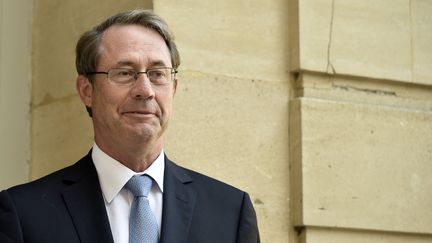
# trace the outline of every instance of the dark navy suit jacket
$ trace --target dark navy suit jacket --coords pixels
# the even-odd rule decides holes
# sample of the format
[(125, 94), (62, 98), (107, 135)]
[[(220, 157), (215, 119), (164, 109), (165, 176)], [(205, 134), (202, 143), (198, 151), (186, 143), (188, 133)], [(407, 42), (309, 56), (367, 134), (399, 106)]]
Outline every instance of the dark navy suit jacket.
[[(112, 243), (113, 239), (96, 170), (89, 154), (75, 164), (35, 181), (0, 192), (0, 243), (14, 242), (43, 243)], [(162, 222), (160, 243), (255, 243), (260, 242), (255, 212), (248, 194), (216, 180), (178, 166), (166, 158), (165, 166)]]

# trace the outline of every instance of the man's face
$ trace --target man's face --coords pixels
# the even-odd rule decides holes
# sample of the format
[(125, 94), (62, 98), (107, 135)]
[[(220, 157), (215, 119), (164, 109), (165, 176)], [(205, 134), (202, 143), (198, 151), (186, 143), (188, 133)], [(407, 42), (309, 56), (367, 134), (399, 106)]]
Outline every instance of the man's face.
[[(176, 88), (176, 83), (172, 82), (164, 85), (152, 85), (145, 74), (140, 74), (137, 81), (131, 85), (121, 86), (108, 81), (107, 75), (97, 73), (94, 77), (94, 83), (83, 89), (83, 93), (89, 92), (88, 98), (81, 96), (85, 104), (91, 107), (96, 142), (100, 145), (108, 141), (121, 147), (126, 146), (141, 146), (142, 142), (155, 141), (158, 146), (162, 147), (162, 135), (166, 128), (169, 120), (172, 108), (172, 103)], [(162, 37), (156, 31), (137, 25), (116, 25), (107, 29), (102, 36), (100, 54), (96, 71), (108, 72), (111, 68), (128, 68), (140, 71), (161, 67), (171, 67), (170, 53)]]

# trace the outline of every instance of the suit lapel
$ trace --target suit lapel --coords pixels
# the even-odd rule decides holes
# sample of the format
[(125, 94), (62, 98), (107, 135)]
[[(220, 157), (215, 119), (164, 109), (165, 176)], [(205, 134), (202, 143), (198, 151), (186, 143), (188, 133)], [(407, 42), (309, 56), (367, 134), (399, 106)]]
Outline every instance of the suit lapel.
[(186, 243), (187, 238), (191, 222), (196, 197), (195, 192), (190, 186), (192, 180), (185, 170), (172, 162), (166, 158), (165, 165), (164, 185), (163, 202), (162, 224), (161, 235), (161, 243), (170, 243), (174, 242), (182, 243)]
[(96, 170), (93, 164), (90, 153), (88, 155), (75, 164), (73, 169), (67, 178), (64, 179), (65, 186), (62, 192), (62, 195), (71, 216), (80, 239), (82, 243), (87, 243), (102, 242), (113, 243), (113, 240), (101, 190)]

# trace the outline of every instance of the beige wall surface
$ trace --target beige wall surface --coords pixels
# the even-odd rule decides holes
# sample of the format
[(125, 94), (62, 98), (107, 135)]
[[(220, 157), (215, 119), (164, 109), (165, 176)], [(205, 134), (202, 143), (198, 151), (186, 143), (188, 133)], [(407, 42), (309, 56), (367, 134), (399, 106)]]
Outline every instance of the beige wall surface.
[(15, 1), (6, 1), (0, 0), (0, 190), (4, 189), (16, 184), (26, 182), (29, 176), (30, 144), (30, 88), (31, 82), (30, 78), (31, 68), (31, 17), (32, 5), (30, 1), (23, 0)]
[(307, 231), (304, 238), (304, 242), (313, 243), (344, 243), (348, 242), (353, 243), (363, 243), (367, 242), (376, 243), (430, 243), (431, 239), (428, 235), (418, 234), (389, 233), (385, 232), (361, 230), (338, 229), (330, 228), (320, 228), (312, 227), (305, 230)]
[[(432, 183), (428, 173), (432, 170), (432, 164), (428, 162), (431, 155), (432, 139), (432, 112), (424, 112), (346, 102), (339, 102), (316, 99), (302, 98), (299, 105), (302, 109), (299, 111), (302, 121), (302, 137), (304, 141), (302, 150), (303, 214), (302, 223), (307, 225), (334, 226), (347, 228), (370, 229), (422, 233), (432, 233), (432, 212), (427, 209), (431, 202), (430, 190)], [(325, 181), (325, 187), (321, 184)]]
[(432, 49), (432, 2), (427, 0), (344, 1), (340, 0), (238, 0), (204, 1), (200, 0), (108, 1), (65, 1), (39, 0), (33, 2), (31, 133), (31, 178), (37, 178), (74, 162), (87, 152), (92, 142), (91, 123), (75, 91), (74, 46), (80, 34), (113, 12), (139, 7), (150, 7), (167, 20), (175, 35), (182, 59), (179, 76), (179, 88), (175, 98), (174, 112), (167, 134), (165, 150), (169, 157), (181, 164), (229, 183), (250, 193), (257, 213), (263, 242), (432, 242), (432, 216), (430, 212), (432, 180), (430, 176), (432, 155)]
[(289, 242), (288, 173), (288, 104), (290, 88), (289, 64), (288, 7), (286, 1), (249, 0), (233, 1), (229, 0), (211, 1), (188, 0), (186, 1), (158, 0), (153, 2), (155, 11), (167, 19), (175, 34), (183, 62), (180, 67), (179, 84), (172, 121), (169, 128), (166, 149), (169, 155), (179, 163), (229, 183), (249, 192), (257, 212), (262, 242)]
[(293, 53), (298, 60), (293, 68), (297, 71), (294, 83), (294, 93), (290, 108), (290, 122), (291, 206), (293, 224), (299, 234), (295, 242), (432, 242), (432, 215), (430, 211), (432, 180), (430, 176), (432, 155), (432, 54), (431, 44), (432, 22), (432, 2), (419, 0), (375, 1), (298, 0), (298, 53)]
[(313, 70), (322, 72), (352, 75), (400, 81), (431, 84), (432, 76), (431, 66), (432, 52), (424, 51), (430, 48), (428, 44), (432, 39), (431, 15), (432, 11), (430, 1), (426, 0), (391, 0), (377, 1), (371, 0), (361, 1), (349, 0), (345, 1), (329, 0), (299, 0), (300, 68), (306, 70)]

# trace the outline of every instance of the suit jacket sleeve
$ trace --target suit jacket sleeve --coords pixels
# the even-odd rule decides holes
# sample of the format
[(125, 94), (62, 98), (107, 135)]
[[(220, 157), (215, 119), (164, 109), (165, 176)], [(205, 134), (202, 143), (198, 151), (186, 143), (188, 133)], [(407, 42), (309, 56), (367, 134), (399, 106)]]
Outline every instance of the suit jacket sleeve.
[(237, 243), (260, 243), (259, 231), (258, 230), (256, 215), (251, 201), (249, 196), (246, 192), (244, 195), (242, 207), (240, 217), (238, 229), (238, 234)]
[(15, 242), (13, 243), (23, 242), (18, 216), (12, 200), (9, 195), (7, 191), (2, 191), (0, 194), (0, 242), (5, 243), (10, 243)]

